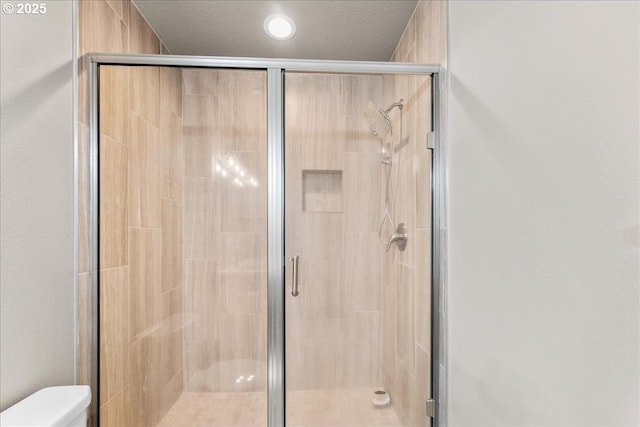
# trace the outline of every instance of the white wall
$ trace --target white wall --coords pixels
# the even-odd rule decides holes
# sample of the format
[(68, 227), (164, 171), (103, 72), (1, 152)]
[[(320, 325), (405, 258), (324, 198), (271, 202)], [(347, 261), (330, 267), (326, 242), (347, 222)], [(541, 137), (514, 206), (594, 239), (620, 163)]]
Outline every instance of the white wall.
[[(43, 386), (74, 383), (74, 301), (73, 190), (74, 186), (73, 103), (73, 10), (71, 1), (48, 1), (46, 15), (35, 16), (1, 13), (1, 50), (0, 213), (0, 409), (4, 408)], [(18, 3), (1, 1), (2, 5)]]
[(640, 425), (639, 265), (640, 111), (639, 106), (640, 6), (639, 2), (457, 1), (450, 2), (450, 136), (449, 425)]

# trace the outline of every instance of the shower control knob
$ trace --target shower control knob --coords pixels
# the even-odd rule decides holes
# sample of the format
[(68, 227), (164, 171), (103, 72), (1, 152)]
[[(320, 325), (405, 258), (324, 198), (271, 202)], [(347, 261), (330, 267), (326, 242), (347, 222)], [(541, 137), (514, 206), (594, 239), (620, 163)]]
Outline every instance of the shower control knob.
[(389, 251), (393, 243), (395, 243), (400, 251), (405, 251), (408, 236), (406, 227), (404, 223), (400, 223), (397, 227), (395, 232), (391, 235), (387, 244), (386, 251)]

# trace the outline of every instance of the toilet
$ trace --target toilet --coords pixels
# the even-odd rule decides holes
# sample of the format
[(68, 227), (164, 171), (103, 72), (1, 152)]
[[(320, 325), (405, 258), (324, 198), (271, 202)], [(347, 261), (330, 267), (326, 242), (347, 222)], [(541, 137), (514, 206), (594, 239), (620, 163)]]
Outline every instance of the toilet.
[(89, 386), (83, 385), (76, 386), (62, 386), (45, 388), (38, 391), (0, 413), (0, 427), (36, 426), (45, 427), (86, 427), (88, 407), (91, 400), (91, 391)]

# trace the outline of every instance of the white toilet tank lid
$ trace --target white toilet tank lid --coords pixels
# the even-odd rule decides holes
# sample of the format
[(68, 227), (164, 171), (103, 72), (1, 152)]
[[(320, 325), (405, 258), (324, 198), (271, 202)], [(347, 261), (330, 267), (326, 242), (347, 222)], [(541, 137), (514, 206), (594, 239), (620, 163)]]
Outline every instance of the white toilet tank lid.
[(90, 387), (85, 385), (77, 386), (62, 386), (45, 388), (38, 391), (0, 413), (0, 427), (19, 426), (57, 426), (64, 425), (72, 420), (88, 407), (91, 400), (91, 394)]

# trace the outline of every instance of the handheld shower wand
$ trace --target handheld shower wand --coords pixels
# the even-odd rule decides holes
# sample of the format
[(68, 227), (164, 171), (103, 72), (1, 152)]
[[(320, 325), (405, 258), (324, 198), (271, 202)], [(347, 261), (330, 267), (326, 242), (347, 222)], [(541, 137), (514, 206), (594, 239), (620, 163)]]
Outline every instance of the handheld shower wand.
[[(400, 109), (400, 139), (402, 139), (402, 112), (404, 101), (405, 100), (401, 99), (397, 102), (393, 103), (384, 110), (374, 104), (370, 101), (364, 113), (365, 118), (369, 124), (372, 133), (377, 136), (382, 147), (382, 164), (386, 166), (385, 189), (385, 207), (382, 216), (378, 232), (379, 241), (388, 249), (393, 242), (391, 238), (385, 241), (382, 237), (382, 231), (386, 223), (390, 225), (393, 234), (398, 229), (395, 220), (395, 206), (399, 172), (399, 168), (396, 168), (396, 176), (395, 189), (393, 188), (392, 183), (393, 158), (395, 150), (395, 142), (393, 136), (393, 127), (389, 112), (396, 108)], [(384, 140), (387, 135), (390, 135), (390, 143), (385, 145)]]

